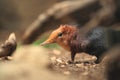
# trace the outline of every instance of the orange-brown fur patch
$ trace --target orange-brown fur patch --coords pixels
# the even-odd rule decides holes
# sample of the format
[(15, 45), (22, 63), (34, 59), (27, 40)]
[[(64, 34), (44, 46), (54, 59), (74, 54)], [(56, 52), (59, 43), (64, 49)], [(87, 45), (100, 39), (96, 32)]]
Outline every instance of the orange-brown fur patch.
[[(49, 37), (46, 41), (46, 42), (51, 43), (57, 43), (58, 44), (67, 50), (70, 50), (70, 46), (68, 44), (69, 39), (77, 29), (78, 28), (68, 25), (60, 25), (60, 27), (53, 31)], [(60, 33), (62, 33), (62, 36), (60, 37), (57, 35)]]

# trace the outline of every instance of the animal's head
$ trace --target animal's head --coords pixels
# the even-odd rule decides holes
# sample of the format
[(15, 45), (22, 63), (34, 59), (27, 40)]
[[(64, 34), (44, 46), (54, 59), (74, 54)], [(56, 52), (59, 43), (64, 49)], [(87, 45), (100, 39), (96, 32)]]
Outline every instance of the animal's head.
[(42, 45), (51, 44), (52, 43), (56, 43), (62, 46), (66, 46), (68, 43), (68, 41), (73, 32), (76, 30), (76, 27), (73, 27), (69, 25), (60, 25), (60, 27), (53, 31), (50, 35), (48, 39), (41, 44)]

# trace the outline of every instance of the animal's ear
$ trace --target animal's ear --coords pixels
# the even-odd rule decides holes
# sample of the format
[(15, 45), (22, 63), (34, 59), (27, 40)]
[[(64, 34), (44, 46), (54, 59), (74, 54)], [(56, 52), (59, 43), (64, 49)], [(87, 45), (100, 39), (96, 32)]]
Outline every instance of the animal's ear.
[(63, 25), (60, 25), (60, 28), (65, 28), (67, 26)]
[(64, 25), (60, 25), (61, 30), (66, 33), (70, 33), (71, 31), (71, 26), (66, 24)]
[(71, 26), (66, 24), (65, 26), (64, 24), (64, 30), (67, 32), (65, 33), (70, 33), (72, 28), (71, 27)]
[(64, 25), (60, 25), (59, 29), (63, 32), (66, 31), (66, 26)]
[(65, 24), (66, 25), (60, 25), (60, 27), (64, 30), (68, 29), (69, 25)]

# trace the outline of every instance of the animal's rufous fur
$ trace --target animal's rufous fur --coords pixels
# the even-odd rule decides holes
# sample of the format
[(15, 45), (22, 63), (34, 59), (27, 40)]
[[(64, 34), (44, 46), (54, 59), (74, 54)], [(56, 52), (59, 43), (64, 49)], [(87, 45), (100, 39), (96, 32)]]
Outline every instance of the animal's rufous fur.
[[(68, 25), (61, 25), (59, 28), (53, 31), (47, 40), (42, 43), (42, 45), (46, 44), (55, 43), (59, 44), (61, 46), (65, 49), (70, 51), (70, 47), (68, 43), (68, 42), (70, 39), (70, 38), (72, 35), (76, 30), (76, 28)], [(62, 36), (59, 36), (60, 33), (62, 33)], [(68, 26), (69, 26), (69, 27), (68, 28)]]

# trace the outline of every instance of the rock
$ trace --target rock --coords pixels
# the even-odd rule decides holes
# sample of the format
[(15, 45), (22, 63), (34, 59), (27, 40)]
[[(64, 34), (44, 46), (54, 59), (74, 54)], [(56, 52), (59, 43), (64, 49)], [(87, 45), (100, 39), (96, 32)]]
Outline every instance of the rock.
[(89, 74), (88, 72), (84, 72), (84, 73), (81, 74), (85, 76)]
[(53, 49), (53, 53), (56, 55), (60, 55), (61, 54), (60, 50)]
[(11, 62), (5, 63), (0, 64), (1, 65), (0, 68), (0, 77), (1, 75), (0, 80), (62, 80), (60, 79), (65, 80), (67, 80), (66, 77), (62, 76), (63, 75), (56, 74), (52, 72), (51, 73), (48, 69), (44, 68), (44, 69), (40, 67), (41, 68), (37, 68), (33, 66), (30, 64), (20, 63), (12, 61)]
[(46, 67), (44, 66), (48, 65), (49, 61), (48, 54), (49, 53), (45, 48), (38, 46), (23, 46), (19, 48), (18, 48), (16, 52), (11, 56), (13, 56), (13, 60), (16, 61), (23, 62), (21, 63), (31, 64), (33, 66), (40, 67), (38, 66), (42, 67)]
[(98, 60), (97, 59), (97, 57), (96, 56), (92, 56), (91, 60), (92, 59), (94, 61)]
[(58, 61), (56, 62), (63, 63), (61, 59), (59, 58), (55, 60)]
[(55, 63), (56, 61), (56, 57), (54, 56), (53, 55), (50, 59), (52, 63)]
[(59, 74), (58, 74), (51, 72), (51, 69), (50, 71), (48, 67), (49, 63), (49, 58), (47, 54), (48, 52), (47, 50), (41, 47), (35, 46), (37, 47), (31, 46), (23, 46), (19, 48), (18, 48), (16, 52), (13, 55), (13, 59), (10, 61), (0, 63), (0, 80), (67, 80), (67, 78), (66, 77)]
[(84, 63), (80, 63), (82, 64), (76, 64), (76, 66), (81, 68), (84, 67)]
[(62, 64), (63, 62), (61, 58), (56, 59), (57, 62)]
[(64, 65), (59, 66), (63, 68), (66, 66)]
[(63, 72), (63, 74), (68, 75), (70, 75), (70, 71), (67, 71)]

